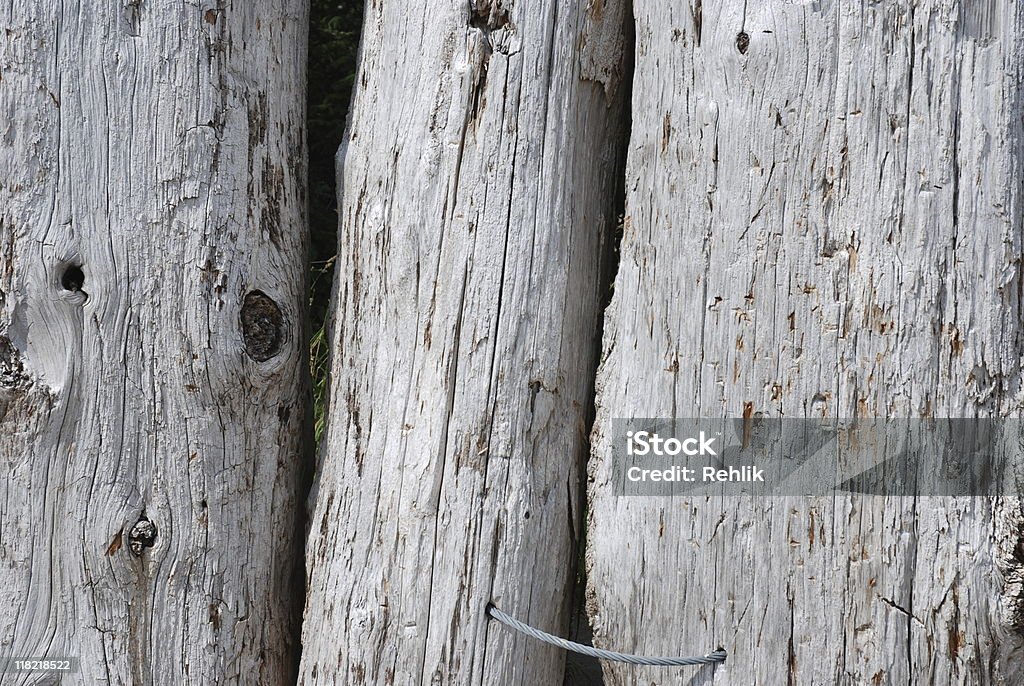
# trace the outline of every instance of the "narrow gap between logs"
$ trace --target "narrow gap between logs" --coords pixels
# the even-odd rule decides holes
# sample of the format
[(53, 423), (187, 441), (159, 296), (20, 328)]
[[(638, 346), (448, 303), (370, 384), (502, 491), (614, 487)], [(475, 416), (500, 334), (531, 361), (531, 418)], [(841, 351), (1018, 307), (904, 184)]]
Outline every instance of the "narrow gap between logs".
[[(592, 633), (586, 609), (586, 557), (588, 526), (587, 464), (592, 448), (590, 441), (596, 416), (596, 377), (603, 350), (605, 313), (612, 300), (615, 279), (618, 272), (625, 214), (626, 184), (626, 164), (632, 126), (632, 86), (635, 61), (635, 25), (633, 5), (630, 1), (624, 14), (625, 50), (621, 88), (625, 94), (618, 140), (611, 142), (615, 149), (618, 182), (612, 216), (605, 220), (611, 228), (605, 236), (601, 259), (599, 291), (601, 300), (599, 308), (600, 315), (592, 343), (594, 347), (594, 365), (590, 372), (593, 379), (589, 405), (587, 409), (584, 458), (579, 467), (578, 501), (581, 505), (577, 530), (581, 532), (577, 545), (576, 565), (570, 619), (570, 639), (592, 645)], [(599, 686), (604, 683), (600, 662), (592, 657), (567, 653), (564, 686)]]

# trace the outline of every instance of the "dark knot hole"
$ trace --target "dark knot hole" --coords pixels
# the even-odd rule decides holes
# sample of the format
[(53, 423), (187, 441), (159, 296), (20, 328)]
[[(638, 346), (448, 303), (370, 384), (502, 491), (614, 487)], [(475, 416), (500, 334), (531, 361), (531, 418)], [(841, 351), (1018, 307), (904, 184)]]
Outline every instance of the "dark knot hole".
[(75, 292), (82, 292), (85, 281), (85, 275), (81, 266), (72, 264), (65, 268), (61, 277), (61, 285), (65, 290)]
[(746, 54), (747, 51), (750, 45), (750, 36), (744, 31), (742, 31), (737, 34), (736, 41), (737, 50), (742, 54)]

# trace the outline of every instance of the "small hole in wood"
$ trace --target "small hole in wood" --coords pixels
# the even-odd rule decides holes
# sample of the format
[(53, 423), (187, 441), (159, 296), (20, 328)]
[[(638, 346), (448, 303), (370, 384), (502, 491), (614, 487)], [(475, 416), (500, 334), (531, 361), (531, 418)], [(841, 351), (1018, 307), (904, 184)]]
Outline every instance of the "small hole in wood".
[(85, 275), (80, 265), (69, 265), (65, 268), (61, 278), (61, 285), (65, 290), (75, 292), (82, 292), (85, 281)]
[(750, 36), (744, 31), (742, 31), (737, 34), (736, 40), (736, 44), (737, 48), (741, 54), (745, 54), (749, 48), (750, 42)]

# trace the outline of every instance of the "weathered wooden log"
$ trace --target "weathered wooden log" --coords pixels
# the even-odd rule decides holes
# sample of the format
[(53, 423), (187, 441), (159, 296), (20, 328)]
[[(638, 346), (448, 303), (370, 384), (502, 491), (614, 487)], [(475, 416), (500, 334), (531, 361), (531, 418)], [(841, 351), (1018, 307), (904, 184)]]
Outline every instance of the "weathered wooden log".
[(839, 496), (824, 498), (616, 498), (611, 480), (611, 420), (616, 417), (817, 417), (1019, 417), (1021, 409), (1022, 92), (1021, 7), (1013, 0), (861, 2), (673, 2), (636, 2), (636, 65), (624, 237), (599, 376), (589, 543), (589, 602), (597, 640), (604, 647), (655, 654), (695, 653), (725, 646), (730, 655), (724, 667), (674, 670), (606, 666), (606, 683), (841, 684), (1021, 683), (1024, 667), (1024, 516), (1018, 499)]
[[(0, 657), (79, 656), (81, 670), (61, 683), (160, 684), (281, 684), (294, 682), (301, 597), (300, 495), (306, 406), (304, 306), (305, 295), (304, 84), (307, 13), (304, 2), (105, 2), (57, 3), (16, 0), (0, 7), (0, 529)], [(7, 673), (2, 683), (53, 683), (54, 676)]]
[(341, 225), (333, 310), (330, 416), (315, 487), (307, 560), (309, 587), (303, 634), (302, 683), (395, 684), (560, 684), (565, 654), (488, 623), (484, 610), (488, 600), (548, 630), (566, 630), (581, 513), (580, 465), (584, 457), (600, 315), (599, 275), (621, 182), (625, 44), (621, 3), (426, 2), (416, 5), (388, 0), (368, 5), (354, 102), (346, 140), (339, 155)]

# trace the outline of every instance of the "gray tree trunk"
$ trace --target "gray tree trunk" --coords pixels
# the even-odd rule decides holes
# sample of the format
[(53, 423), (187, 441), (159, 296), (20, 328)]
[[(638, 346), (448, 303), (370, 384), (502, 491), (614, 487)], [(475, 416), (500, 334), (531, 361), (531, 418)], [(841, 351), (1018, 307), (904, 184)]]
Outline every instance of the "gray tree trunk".
[(520, 3), (450, 0), (413, 3), (388, 0), (368, 4), (356, 91), (347, 138), (339, 155), (341, 227), (333, 310), (330, 418), (316, 482), (307, 557), (309, 586), (303, 635), (302, 682), (368, 684), (559, 684), (565, 655), (486, 621), (488, 600), (541, 627), (564, 632), (568, 617), (581, 505), (579, 493), (599, 329), (599, 271), (621, 180), (617, 140), (622, 132), (623, 5), (616, 3)]
[(598, 643), (606, 647), (655, 654), (700, 653), (722, 646), (730, 652), (725, 666), (671, 670), (607, 665), (605, 683), (828, 684), (1018, 684), (1024, 682), (1024, 518), (1020, 501), (985, 498), (615, 498), (609, 479), (612, 417), (832, 416), (935, 417), (1020, 416), (1022, 397), (1022, 96), (1021, 5), (1013, 0), (678, 2), (636, 2), (636, 66), (624, 236), (599, 377), (589, 541), (589, 602)]
[[(0, 656), (79, 656), (82, 670), (64, 683), (159, 684), (288, 683), (294, 679), (300, 577), (295, 573), (300, 537), (297, 520), (305, 407), (304, 69), (307, 14), (304, 2), (104, 2), (58, 3), (15, 0), (0, 5), (0, 520)], [(53, 683), (53, 676), (6, 675), (2, 683)]]

